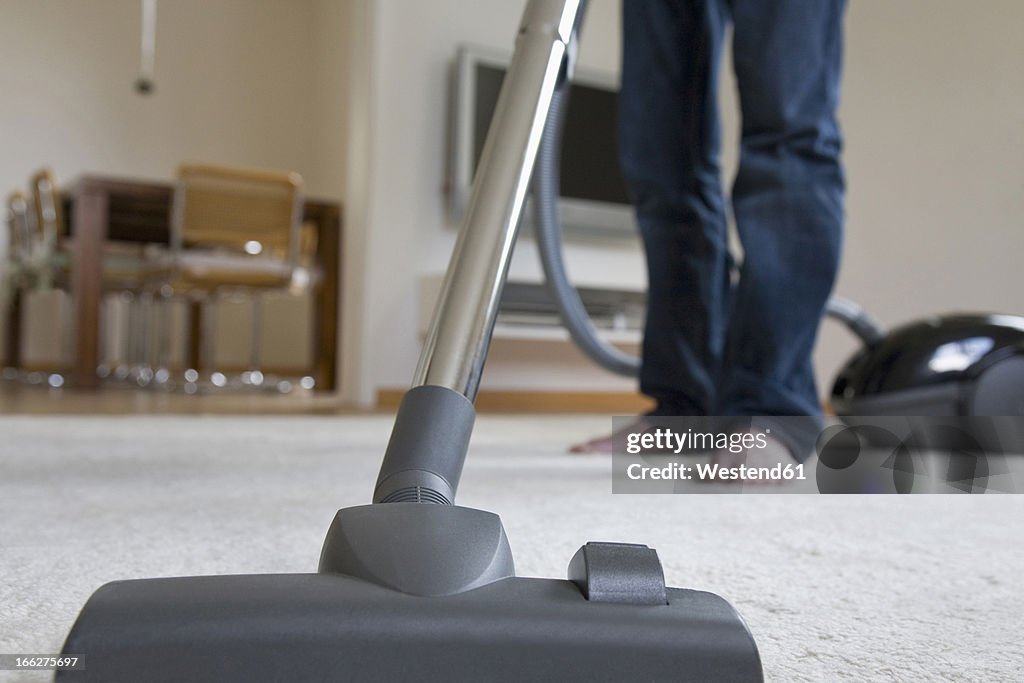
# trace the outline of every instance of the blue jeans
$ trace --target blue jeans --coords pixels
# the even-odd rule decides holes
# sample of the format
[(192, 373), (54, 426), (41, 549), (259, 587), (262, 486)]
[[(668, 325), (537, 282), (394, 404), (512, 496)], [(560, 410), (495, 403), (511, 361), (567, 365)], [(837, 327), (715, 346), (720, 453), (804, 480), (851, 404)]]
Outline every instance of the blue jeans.
[[(649, 294), (639, 388), (657, 401), (656, 415), (821, 415), (811, 357), (819, 325), (838, 270), (844, 210), (844, 175), (840, 160), (841, 136), (836, 119), (841, 68), (843, 0), (623, 0), (624, 38), (619, 134), (623, 170), (634, 199), (647, 259)], [(733, 54), (742, 118), (739, 168), (731, 192), (732, 208), (744, 256), (738, 268), (728, 250), (726, 201), (723, 195), (719, 156), (721, 135), (717, 99), (718, 77), (726, 28), (733, 24)]]

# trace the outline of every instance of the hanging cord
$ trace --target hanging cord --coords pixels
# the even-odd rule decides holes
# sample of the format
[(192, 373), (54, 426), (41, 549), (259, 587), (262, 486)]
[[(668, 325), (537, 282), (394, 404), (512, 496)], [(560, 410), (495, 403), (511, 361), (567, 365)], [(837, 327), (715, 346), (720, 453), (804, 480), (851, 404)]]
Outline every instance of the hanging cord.
[(155, 90), (154, 76), (155, 64), (156, 18), (157, 5), (155, 0), (142, 0), (141, 48), (140, 55), (140, 70), (139, 75), (134, 84), (136, 92), (142, 95), (149, 95)]

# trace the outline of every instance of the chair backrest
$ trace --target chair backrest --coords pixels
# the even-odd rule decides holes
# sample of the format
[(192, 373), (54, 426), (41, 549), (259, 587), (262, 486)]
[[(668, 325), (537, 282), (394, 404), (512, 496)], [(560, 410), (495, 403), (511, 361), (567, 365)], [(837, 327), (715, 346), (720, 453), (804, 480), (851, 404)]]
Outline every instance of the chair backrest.
[(44, 168), (33, 175), (30, 181), (30, 190), (32, 197), (32, 206), (34, 218), (33, 226), (37, 233), (36, 238), (43, 249), (50, 250), (58, 244), (63, 232), (63, 208), (55, 177), (50, 169)]
[(32, 226), (30, 222), (29, 202), (21, 191), (16, 191), (8, 195), (6, 204), (9, 246), (8, 257), (15, 261), (23, 261), (28, 258), (32, 250), (33, 241)]
[(218, 166), (188, 164), (179, 168), (171, 219), (171, 243), (173, 251), (196, 247), (213, 247), (252, 254), (263, 253), (286, 259), (296, 265), (299, 254), (300, 225), (303, 203), (301, 176), (295, 173), (253, 170)]

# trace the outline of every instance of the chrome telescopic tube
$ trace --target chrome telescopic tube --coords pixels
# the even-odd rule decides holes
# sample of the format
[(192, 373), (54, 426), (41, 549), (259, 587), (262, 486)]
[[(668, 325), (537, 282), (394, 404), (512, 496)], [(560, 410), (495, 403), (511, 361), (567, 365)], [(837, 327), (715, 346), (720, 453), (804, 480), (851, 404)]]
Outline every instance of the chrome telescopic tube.
[(419, 362), (412, 386), (441, 386), (454, 390), (474, 401), (477, 392), (534, 165), (551, 100), (569, 54), (572, 37), (582, 13), (583, 0), (529, 0), (516, 37), (516, 49), (503, 83), (482, 154), (467, 208)]

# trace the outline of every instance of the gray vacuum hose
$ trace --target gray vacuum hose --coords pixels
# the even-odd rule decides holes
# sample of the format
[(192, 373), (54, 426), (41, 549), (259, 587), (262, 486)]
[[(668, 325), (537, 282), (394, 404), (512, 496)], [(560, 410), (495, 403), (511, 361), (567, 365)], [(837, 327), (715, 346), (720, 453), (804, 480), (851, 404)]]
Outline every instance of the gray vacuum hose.
[[(637, 376), (640, 368), (640, 359), (622, 351), (600, 338), (574, 286), (570, 283), (565, 266), (562, 247), (562, 233), (557, 204), (560, 193), (560, 162), (561, 140), (565, 119), (570, 81), (564, 77), (552, 99), (535, 167), (532, 186), (538, 249), (548, 291), (555, 303), (564, 325), (575, 343), (585, 354), (602, 367), (612, 372), (627, 376)], [(855, 302), (834, 296), (826, 304), (825, 315), (839, 320), (866, 345), (872, 345), (885, 336), (885, 329)]]
[(563, 257), (561, 226), (558, 209), (561, 140), (570, 81), (564, 77), (552, 99), (533, 175), (533, 200), (536, 218), (536, 237), (547, 288), (573, 341), (596, 363), (612, 372), (628, 376), (637, 376), (640, 368), (640, 359), (617, 348), (601, 339), (586, 310), (575, 287), (569, 282)]
[(867, 347), (879, 341), (886, 335), (885, 329), (859, 305), (845, 298), (833, 296), (826, 304), (825, 315), (836, 319), (845, 324), (847, 328), (861, 340)]

